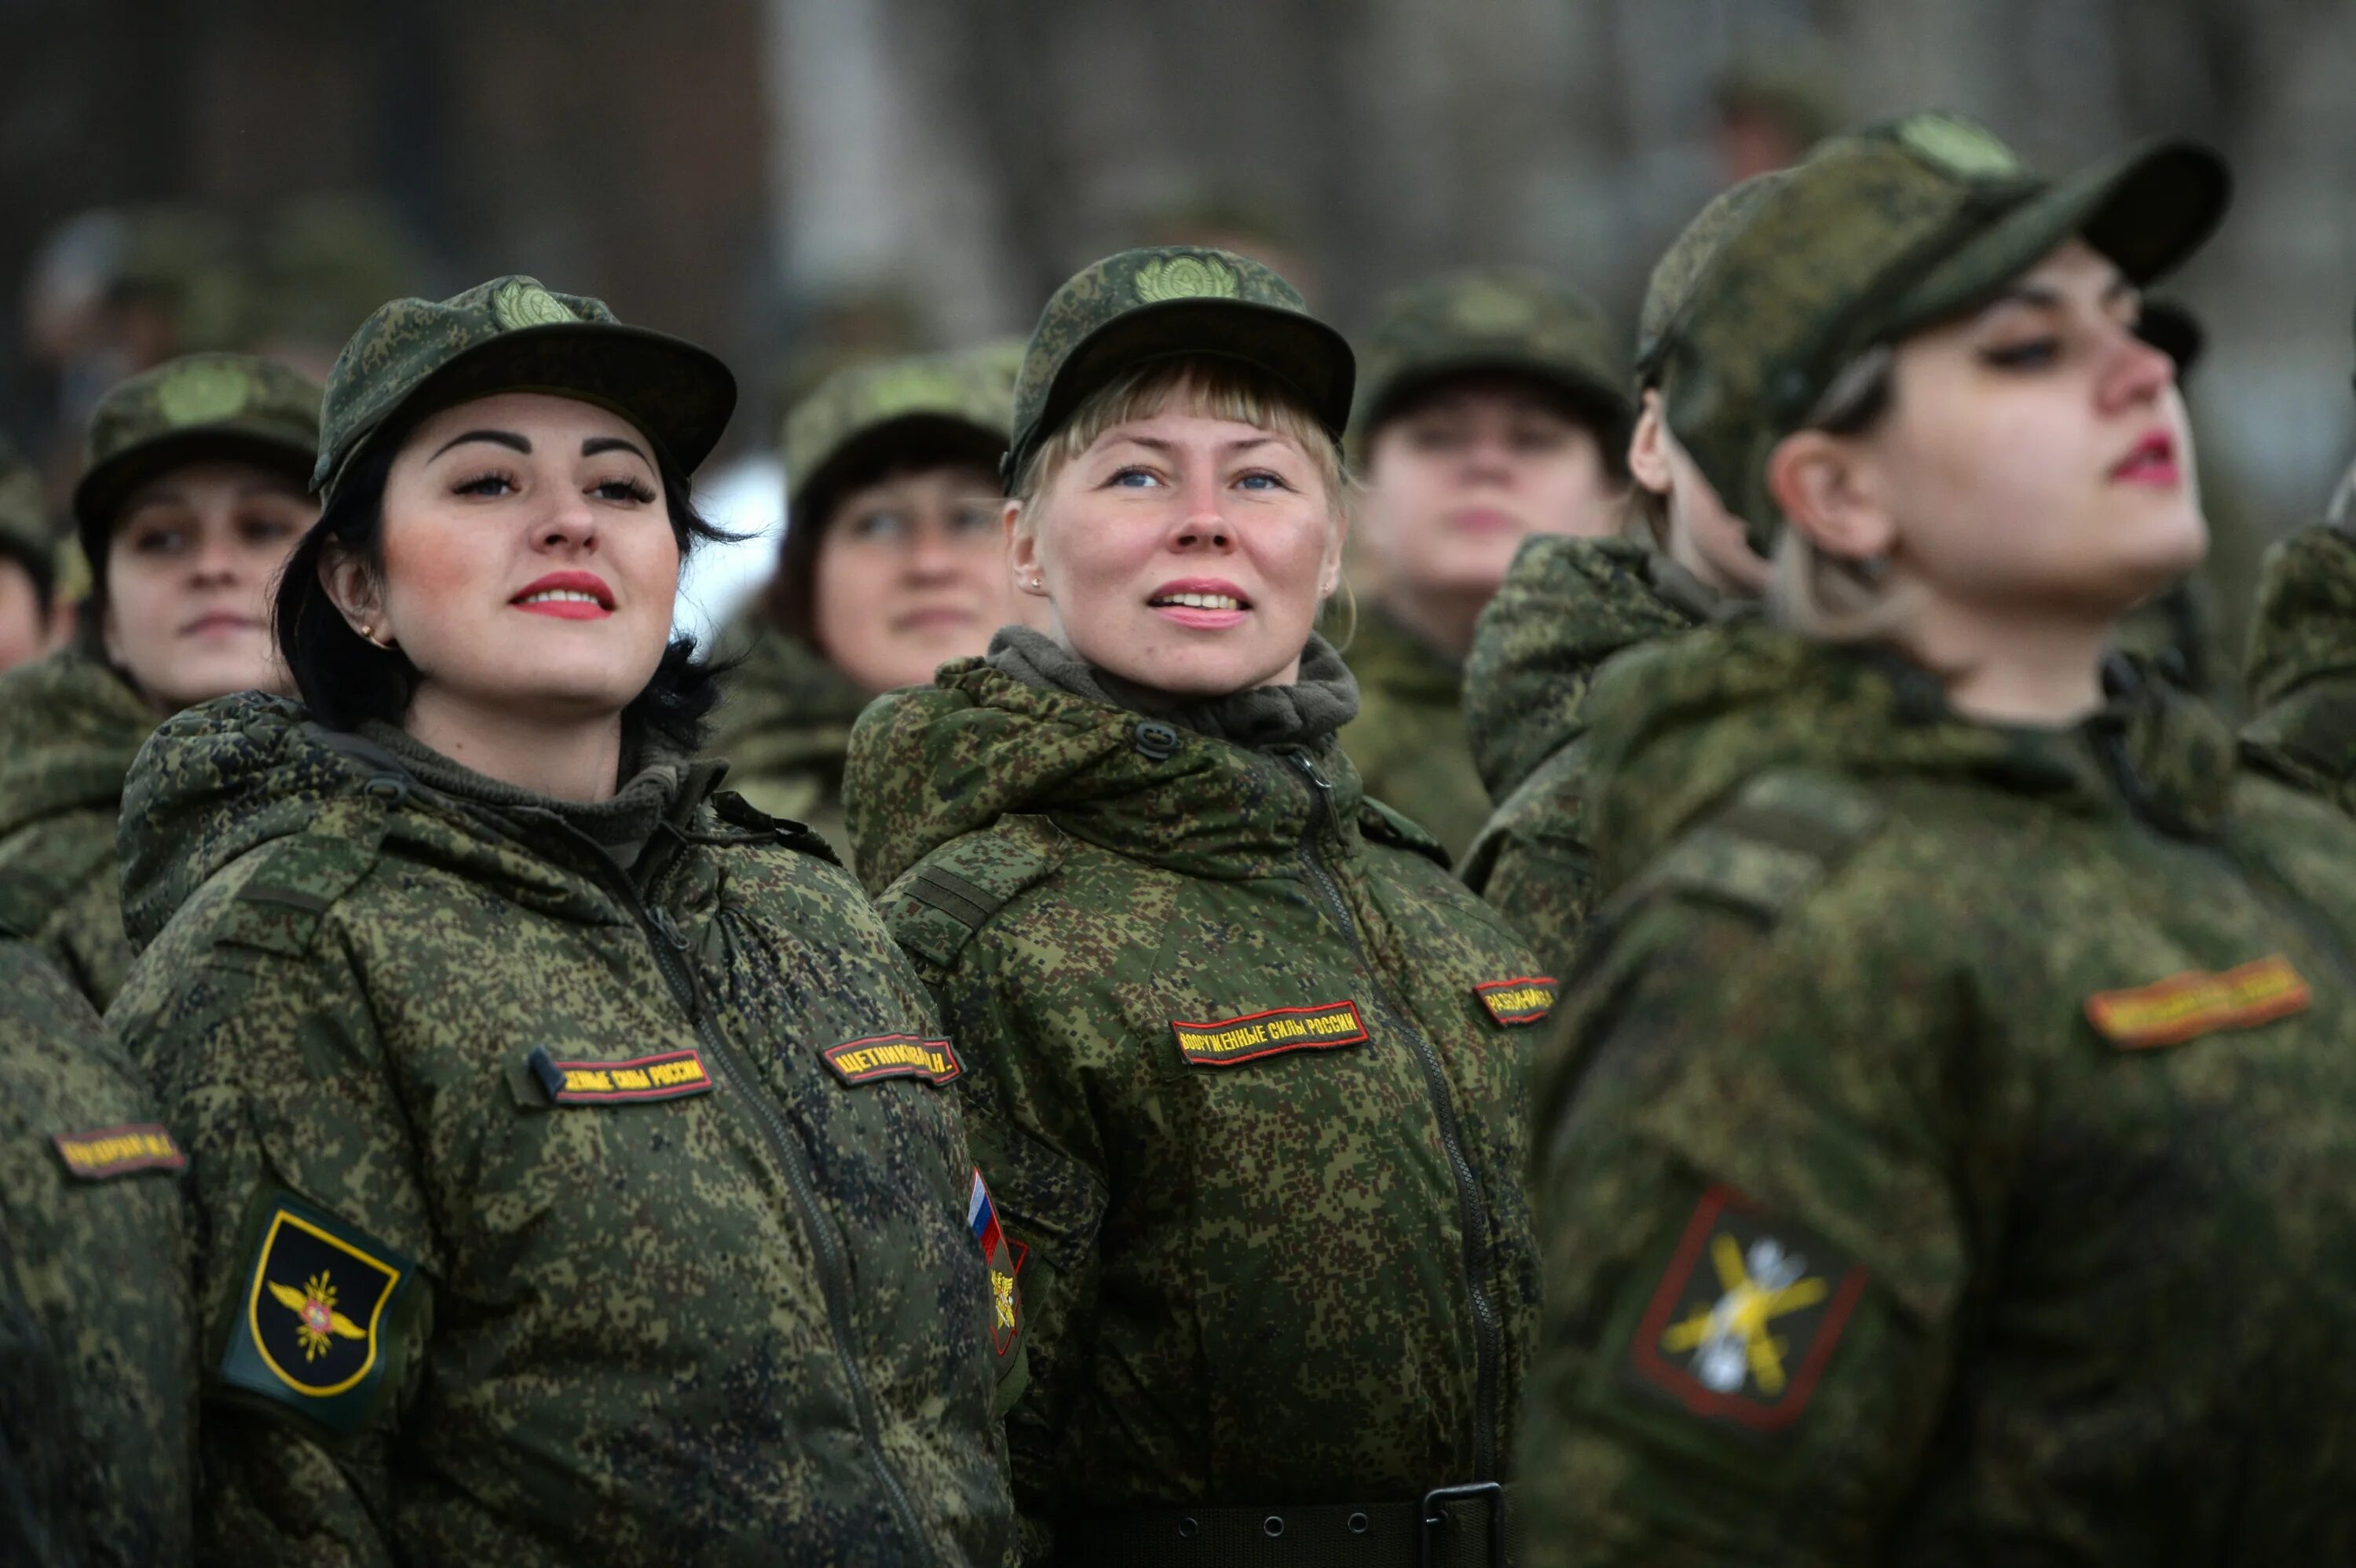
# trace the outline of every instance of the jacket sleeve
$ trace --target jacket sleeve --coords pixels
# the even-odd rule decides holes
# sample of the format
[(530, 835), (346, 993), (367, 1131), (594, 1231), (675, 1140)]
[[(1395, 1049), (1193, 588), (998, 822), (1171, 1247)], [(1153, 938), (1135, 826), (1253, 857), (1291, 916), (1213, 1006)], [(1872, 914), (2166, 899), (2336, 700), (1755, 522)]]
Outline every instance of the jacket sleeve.
[(1541, 1072), (1533, 1159), (1547, 1272), (1547, 1327), (1527, 1390), (1521, 1467), (1535, 1564), (1847, 1564), (1873, 1559), (1882, 1526), (1913, 1485), (1950, 1384), (1972, 1259), (1994, 1244), (2000, 1157), (1977, 1157), (1963, 1119), (1994, 1083), (1965, 1083), (1945, 1065), (1970, 1056), (1956, 976), (1922, 945), (1876, 938), (1854, 919), (1806, 905), (1769, 929), (1730, 910), (1663, 897), (1604, 936), (1576, 985)]
[(2242, 733), (2245, 752), (2261, 763), (2348, 812), (2356, 812), (2356, 728), (2347, 717), (2356, 706), (2356, 534), (2344, 523), (2314, 528), (2275, 545), (2267, 552), (2253, 610), (2245, 677), (2253, 716)]
[(200, 1560), (218, 1563), (303, 1562), (316, 1568), (393, 1563), (394, 1489), (387, 1456), (419, 1381), (430, 1314), (430, 1225), (413, 1171), (412, 1145), (359, 973), (330, 939), (301, 955), (214, 942), (177, 921), (142, 957), (110, 1018), (156, 1083), (165, 1113), (190, 1152), (191, 1234), (203, 1373), (198, 1512)]

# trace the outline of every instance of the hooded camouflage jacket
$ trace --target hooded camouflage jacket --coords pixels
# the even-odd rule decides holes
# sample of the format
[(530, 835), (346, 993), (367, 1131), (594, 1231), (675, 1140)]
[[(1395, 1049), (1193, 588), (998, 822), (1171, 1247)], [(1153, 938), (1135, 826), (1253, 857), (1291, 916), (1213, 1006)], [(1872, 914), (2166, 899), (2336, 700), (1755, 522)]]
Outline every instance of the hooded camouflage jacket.
[(562, 807), (469, 773), (379, 725), (361, 739), (310, 724), (299, 705), (246, 695), (172, 719), (144, 754), (127, 794), (126, 923), (144, 951), (112, 1015), (196, 1161), (197, 1284), (206, 1360), (204, 1548), (218, 1562), (1000, 1564), (1013, 1531), (993, 1399), (984, 1260), (966, 1225), (973, 1179), (952, 1105), (932, 1081), (856, 1071), (861, 1046), (925, 1059), (938, 1050), (929, 1005), (872, 909), (810, 837), (711, 789), (718, 770), (653, 752), (612, 803)]
[(1632, 541), (1541, 536), (1525, 543), (1500, 591), (1483, 612), (1467, 667), (1466, 706), (1474, 759), (1497, 808), (1459, 866), (1460, 878), (1523, 931), (1537, 950), (1546, 974), (1566, 972), (1597, 900), (1595, 859), (1588, 825), (1589, 752), (1584, 709), (1590, 685), (1603, 661), (1624, 649), (1698, 626), (1716, 607), (1710, 592), (1661, 554)]
[(116, 849), (117, 824), (124, 778), (157, 719), (137, 695), (105, 666), (76, 652), (63, 652), (0, 677), (0, 920), (27, 933), (101, 1011), (111, 1004), (132, 958), (123, 928)]
[[(851, 749), (851, 825), (892, 928), (937, 997), (966, 1067), (958, 1085), (969, 1135), (1023, 1259), (1032, 1384), (1008, 1418), (1017, 1499), (1034, 1548), (1052, 1522), (1171, 1504), (1327, 1503), (1416, 1498), (1435, 1484), (1501, 1477), (1509, 1454), (1526, 1347), (1537, 1331), (1537, 1264), (1525, 1200), (1525, 1044), (1551, 997), (1529, 987), (1526, 948), (1447, 876), (1436, 845), (1362, 795), (1355, 769), (1330, 734), (1253, 748), (1017, 678), (987, 660), (945, 665), (935, 687), (887, 695), (863, 716)], [(1316, 642), (1302, 677), (1346, 686), (1340, 661)]]
[(1438, 839), (1451, 856), (1461, 854), (1489, 813), (1489, 803), (1469, 750), (1462, 701), (1464, 666), (1419, 639), (1386, 613), (1371, 607), (1363, 613), (1344, 654), (1362, 692), (1360, 713), (1340, 737), (1359, 767), (1366, 795), (1392, 807)]
[(1704, 629), (1614, 664), (1593, 693), (1594, 811), (1608, 905), (1536, 1083), (1549, 1333), (1532, 1379), (1522, 1467), (1537, 1563), (2233, 1563), (2356, 1562), (2356, 1362), (2344, 1350), (2356, 1309), (2356, 830), (2296, 792), (2234, 770), (2231, 738), (2209, 713), (2155, 681), (2130, 680), (2105, 711), (2071, 731), (2001, 729), (1956, 718), (1931, 677), (1885, 656), (1825, 647), (1758, 625)]
[(189, 1561), (196, 1375), (177, 1173), (186, 1162), (158, 1121), (148, 1093), (85, 1003), (35, 947), (0, 927), (0, 1561), (27, 1567), (180, 1564)]
[(2270, 549), (2262, 573), (2250, 639), (2246, 678), (2253, 717), (2243, 731), (2243, 747), (2254, 763), (2323, 796), (2346, 812), (2356, 813), (2356, 540), (2340, 526), (2323, 526), (2295, 536)]
[(823, 836), (848, 866), (851, 861), (842, 804), (842, 770), (852, 725), (870, 698), (808, 643), (775, 629), (759, 629), (731, 675), (707, 751), (728, 763), (729, 784), (760, 810), (774, 816), (808, 825)]

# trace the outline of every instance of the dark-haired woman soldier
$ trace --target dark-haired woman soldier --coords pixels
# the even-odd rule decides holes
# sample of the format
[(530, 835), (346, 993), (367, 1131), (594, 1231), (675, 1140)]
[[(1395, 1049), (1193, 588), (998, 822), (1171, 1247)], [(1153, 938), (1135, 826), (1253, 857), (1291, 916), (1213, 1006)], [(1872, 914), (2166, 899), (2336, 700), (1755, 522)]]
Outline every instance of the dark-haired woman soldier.
[(1002, 1449), (991, 1416), (993, 1291), (969, 1211), (986, 1209), (942, 1085), (958, 1069), (921, 990), (854, 884), (816, 841), (713, 791), (718, 765), (693, 763), (708, 677), (669, 633), (680, 557), (701, 532), (686, 482), (732, 410), (734, 381), (702, 349), (616, 323), (603, 304), (509, 276), (440, 303), (395, 301), (366, 322), (335, 367), (322, 416), (322, 518), (291, 561), (276, 607), (282, 644), (307, 706), (252, 696), (209, 705), (166, 724), (134, 773), (127, 814), (126, 919), (148, 946), (116, 1008), (126, 1044), (151, 1067), (196, 1163), (197, 1284), (207, 1358), (201, 1549), (223, 1562), (999, 1563), (1012, 1536)]

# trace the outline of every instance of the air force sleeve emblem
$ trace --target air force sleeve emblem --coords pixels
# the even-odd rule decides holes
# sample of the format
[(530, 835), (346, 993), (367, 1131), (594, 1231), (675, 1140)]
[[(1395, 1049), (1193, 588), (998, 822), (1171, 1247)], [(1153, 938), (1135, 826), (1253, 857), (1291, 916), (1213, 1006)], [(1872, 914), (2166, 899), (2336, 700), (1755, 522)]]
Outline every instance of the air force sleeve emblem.
[(288, 1194), (278, 1193), (262, 1207), (220, 1373), (226, 1383), (288, 1406), (340, 1436), (358, 1430), (373, 1407), (416, 1268), (413, 1260)]

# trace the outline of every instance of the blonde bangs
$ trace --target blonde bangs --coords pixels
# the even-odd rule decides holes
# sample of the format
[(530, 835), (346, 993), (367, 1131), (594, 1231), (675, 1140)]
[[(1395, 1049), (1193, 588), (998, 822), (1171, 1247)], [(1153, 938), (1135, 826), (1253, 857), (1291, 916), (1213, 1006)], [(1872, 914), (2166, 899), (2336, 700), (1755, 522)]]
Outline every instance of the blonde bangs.
[(1189, 355), (1139, 365), (1089, 395), (1055, 433), (1034, 449), (1012, 491), (1018, 501), (1032, 501), (1063, 465), (1085, 453), (1106, 433), (1122, 425), (1172, 412), (1245, 423), (1295, 444), (1318, 466), (1331, 505), (1339, 515), (1345, 499), (1339, 448), (1302, 400), (1270, 376), (1242, 361)]

